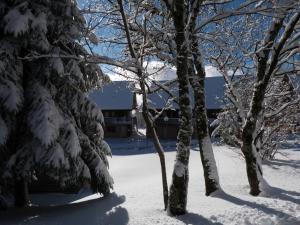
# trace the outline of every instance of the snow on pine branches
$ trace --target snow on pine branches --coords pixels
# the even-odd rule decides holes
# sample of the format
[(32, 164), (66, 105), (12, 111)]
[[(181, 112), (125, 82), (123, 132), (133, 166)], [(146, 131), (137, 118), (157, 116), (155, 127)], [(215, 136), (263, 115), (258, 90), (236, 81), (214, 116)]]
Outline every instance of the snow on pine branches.
[(103, 140), (103, 116), (100, 110), (87, 97), (86, 93), (92, 89), (99, 88), (107, 79), (99, 67), (84, 60), (89, 54), (80, 43), (84, 36), (89, 34), (84, 18), (80, 14), (75, 2), (70, 0), (57, 1), (39, 0), (26, 1), (22, 0), (14, 1), (5, 0), (0, 3), (0, 142), (0, 187), (0, 196), (9, 187), (14, 187), (17, 191), (16, 183), (20, 181), (27, 185), (34, 175), (41, 176), (45, 175), (58, 181), (62, 186), (71, 184), (80, 186), (86, 179), (90, 180), (93, 190), (103, 194), (108, 193), (114, 182), (108, 172), (108, 162), (106, 156), (110, 154), (110, 148)]

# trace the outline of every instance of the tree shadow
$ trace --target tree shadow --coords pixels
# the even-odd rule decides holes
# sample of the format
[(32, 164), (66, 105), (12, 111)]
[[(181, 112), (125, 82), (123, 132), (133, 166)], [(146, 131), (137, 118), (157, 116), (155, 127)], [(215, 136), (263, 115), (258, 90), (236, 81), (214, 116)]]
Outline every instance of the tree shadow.
[(247, 206), (251, 208), (259, 210), (271, 216), (275, 215), (279, 217), (280, 218), (284, 218), (288, 219), (289, 223), (292, 224), (299, 224), (299, 220), (295, 217), (285, 213), (269, 207), (263, 204), (261, 204), (253, 202), (246, 201), (226, 193), (222, 191), (215, 194), (214, 197), (222, 199), (237, 205), (243, 206)]
[(181, 221), (185, 224), (188, 225), (223, 225), (223, 224), (218, 222), (214, 222), (206, 218), (194, 213), (187, 213), (187, 214), (180, 216), (179, 216), (175, 218)]
[(35, 207), (40, 206), (38, 207), (47, 206), (55, 206), (66, 205), (75, 202), (80, 199), (90, 196), (94, 194), (90, 189), (87, 189), (83, 191), (81, 190), (77, 193), (65, 194), (67, 193), (38, 193), (30, 194), (30, 198), (32, 206)]
[(265, 192), (263, 195), (263, 197), (274, 198), (280, 199), (282, 200), (291, 202), (295, 204), (300, 205), (300, 194), (299, 192), (286, 190), (280, 188), (267, 185)]
[(295, 169), (300, 169), (300, 160), (285, 160), (277, 159), (273, 159), (268, 161), (264, 164), (266, 164), (272, 167), (275, 165), (278, 166), (286, 166), (291, 167)]
[(63, 225), (67, 224), (78, 225), (86, 224), (91, 225), (100, 225), (104, 224), (106, 225), (113, 224), (124, 225), (128, 224), (129, 218), (127, 210), (119, 205), (125, 202), (125, 196), (119, 196), (113, 193), (108, 196), (82, 202), (65, 205), (55, 206), (49, 206), (31, 207), (23, 209), (10, 209), (0, 213), (0, 222), (7, 225), (18, 224), (31, 224), (36, 225), (40, 224), (47, 225)]

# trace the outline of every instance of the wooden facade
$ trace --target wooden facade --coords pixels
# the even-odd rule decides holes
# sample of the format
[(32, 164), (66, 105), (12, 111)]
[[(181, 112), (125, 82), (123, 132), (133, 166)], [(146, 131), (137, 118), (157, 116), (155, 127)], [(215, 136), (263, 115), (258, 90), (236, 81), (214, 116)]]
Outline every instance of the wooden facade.
[(132, 114), (131, 110), (103, 110), (102, 112), (104, 116), (104, 123), (105, 121), (104, 128), (104, 137), (107, 138), (126, 138), (131, 136), (132, 135), (133, 127), (133, 119), (131, 114)]
[[(179, 128), (179, 111), (177, 110), (166, 110), (160, 117), (155, 120), (155, 128), (159, 138), (162, 139), (176, 139)], [(209, 123), (216, 119), (218, 114), (221, 110), (222, 109), (208, 109), (207, 112)], [(151, 138), (150, 131), (149, 133), (148, 129), (146, 134), (148, 138)], [(196, 129), (194, 129), (193, 137), (196, 137)], [(209, 129), (210, 133), (214, 130), (210, 126)], [(195, 128), (195, 122), (193, 119), (193, 124)]]

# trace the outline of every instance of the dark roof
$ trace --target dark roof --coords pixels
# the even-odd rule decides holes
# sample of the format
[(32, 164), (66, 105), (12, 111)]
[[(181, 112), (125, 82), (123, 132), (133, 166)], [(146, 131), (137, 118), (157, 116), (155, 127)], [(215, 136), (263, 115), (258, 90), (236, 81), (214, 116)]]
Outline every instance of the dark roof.
[(222, 108), (223, 104), (221, 100), (224, 98), (225, 90), (225, 82), (223, 77), (210, 77), (206, 78), (205, 88), (206, 102), (206, 108), (211, 109), (218, 109)]
[[(106, 85), (100, 90), (96, 90), (90, 93), (89, 98), (93, 100), (101, 109), (106, 110), (130, 110), (132, 107), (133, 94), (132, 89), (134, 89), (129, 86), (133, 83), (129, 81), (115, 81)], [(205, 85), (206, 103), (207, 109), (218, 109), (222, 108), (222, 102), (220, 101), (224, 96), (224, 81), (223, 77), (207, 77), (206, 80)], [(155, 108), (160, 109), (164, 107), (170, 96), (164, 91), (161, 90), (157, 92), (148, 96), (151, 103)], [(174, 84), (174, 88), (171, 88), (174, 95), (178, 96), (178, 89), (176, 84)], [(177, 104), (173, 102), (173, 108), (178, 108)], [(193, 103), (193, 99), (191, 98), (191, 99)]]
[[(222, 101), (221, 101), (224, 96), (225, 87), (224, 86), (225, 83), (223, 77), (217, 76), (219, 77), (207, 77), (205, 80), (205, 88), (206, 104), (206, 108), (209, 109), (218, 109), (222, 108)], [(153, 106), (154, 107), (158, 109), (162, 109), (166, 104), (169, 98), (169, 95), (164, 91), (162, 90), (148, 96), (148, 97), (150, 101)], [(174, 88), (171, 88), (172, 92), (175, 96), (178, 96), (178, 89), (177, 84), (174, 84)], [(179, 109), (177, 108), (179, 108), (177, 104), (173, 102), (173, 108)], [(189, 98), (193, 104), (194, 102), (193, 97)], [(192, 93), (192, 90), (190, 90), (190, 93)]]
[(89, 95), (89, 98), (95, 102), (101, 109), (106, 110), (131, 110), (132, 108), (133, 93), (131, 88), (132, 82), (128, 81), (115, 81), (106, 85), (100, 90), (96, 90), (92, 91)]

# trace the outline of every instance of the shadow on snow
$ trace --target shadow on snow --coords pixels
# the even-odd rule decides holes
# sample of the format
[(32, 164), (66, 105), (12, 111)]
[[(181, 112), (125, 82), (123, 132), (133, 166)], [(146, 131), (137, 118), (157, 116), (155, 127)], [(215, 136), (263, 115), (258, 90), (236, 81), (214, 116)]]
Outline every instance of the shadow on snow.
[(65, 205), (53, 206), (43, 206), (35, 207), (35, 206), (23, 209), (10, 209), (0, 213), (0, 218), (1, 224), (9, 225), (14, 224), (30, 224), (57, 225), (68, 225), (66, 224), (79, 225), (85, 224), (92, 225), (105, 225), (112, 224), (125, 225), (129, 223), (129, 218), (127, 210), (119, 205), (125, 202), (125, 196), (119, 196), (113, 193), (108, 196), (82, 202)]
[(185, 224), (194, 225), (223, 225), (223, 224), (218, 222), (214, 222), (210, 220), (206, 219), (208, 218), (203, 217), (200, 215), (193, 213), (187, 213), (187, 214), (180, 216), (179, 216), (175, 218), (181, 221)]
[(300, 169), (300, 160), (293, 160), (289, 159), (289, 160), (276, 159), (272, 159), (270, 160), (265, 162), (264, 164), (268, 165), (275, 169), (279, 169), (277, 168), (275, 168), (275, 166), (282, 167), (291, 167), (295, 169)]
[[(219, 191), (221, 192), (215, 193), (213, 197), (214, 197), (222, 199), (237, 205), (250, 207), (250, 208), (259, 210), (267, 214), (272, 216), (275, 215), (282, 220), (288, 222), (283, 224), (295, 225), (293, 224), (299, 224), (299, 220), (295, 217), (275, 209), (267, 206), (263, 204), (247, 201), (236, 197), (226, 193), (223, 191)], [(283, 199), (281, 198), (282, 196), (281, 195), (275, 194), (278, 190), (285, 191), (284, 190), (277, 188), (269, 187), (273, 189), (273, 194), (272, 198), (276, 198)], [(283, 197), (284, 199), (282, 200), (287, 200)], [(262, 196), (265, 197), (267, 196)]]

